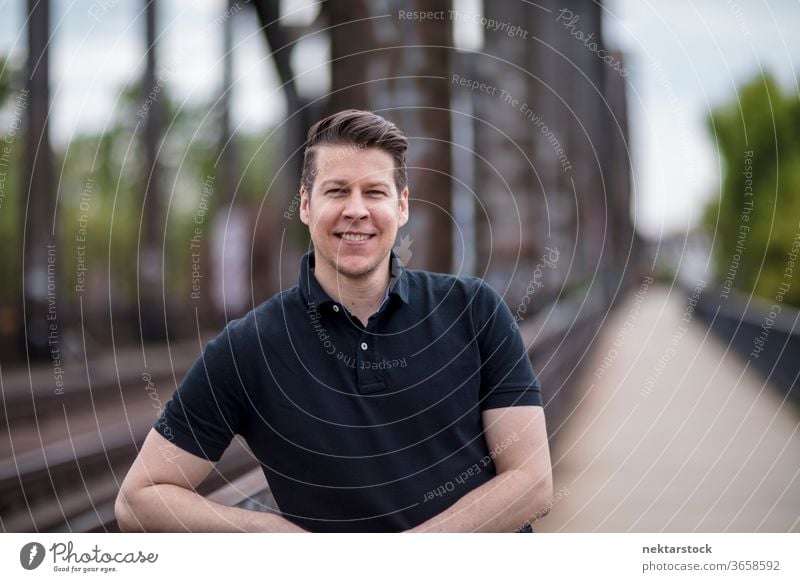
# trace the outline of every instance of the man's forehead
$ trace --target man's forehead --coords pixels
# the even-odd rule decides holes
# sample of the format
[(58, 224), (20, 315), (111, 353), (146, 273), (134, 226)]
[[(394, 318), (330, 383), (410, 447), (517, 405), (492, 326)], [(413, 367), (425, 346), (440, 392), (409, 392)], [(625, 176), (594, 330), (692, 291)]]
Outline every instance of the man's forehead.
[(320, 147), (316, 161), (315, 174), (324, 181), (337, 181), (341, 183), (349, 183), (354, 181), (375, 183), (384, 182), (391, 182), (394, 170), (394, 160), (388, 152), (375, 148), (359, 149), (354, 145), (325, 145)]
[(332, 167), (343, 161), (369, 163), (373, 165), (378, 164), (393, 167), (394, 160), (390, 153), (379, 148), (373, 147), (366, 148), (362, 146), (354, 144), (320, 144), (314, 147), (317, 151), (317, 161), (326, 163)]

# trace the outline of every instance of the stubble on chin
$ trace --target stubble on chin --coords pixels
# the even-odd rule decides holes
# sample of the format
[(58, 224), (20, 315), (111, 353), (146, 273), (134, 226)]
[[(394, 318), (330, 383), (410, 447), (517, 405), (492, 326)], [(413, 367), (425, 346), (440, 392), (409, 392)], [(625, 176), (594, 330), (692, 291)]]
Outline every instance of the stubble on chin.
[(337, 274), (352, 279), (360, 279), (368, 277), (378, 270), (381, 264), (386, 257), (377, 258), (374, 262), (369, 263), (362, 267), (349, 267), (345, 261), (341, 261), (336, 257), (332, 259), (326, 256), (321, 257), (329, 264)]

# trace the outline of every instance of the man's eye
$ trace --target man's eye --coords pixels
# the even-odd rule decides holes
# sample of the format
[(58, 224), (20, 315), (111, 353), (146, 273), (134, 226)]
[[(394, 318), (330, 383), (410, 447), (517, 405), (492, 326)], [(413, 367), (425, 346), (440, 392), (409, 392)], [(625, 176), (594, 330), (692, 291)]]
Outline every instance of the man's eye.
[(366, 193), (373, 195), (377, 195), (381, 196), (385, 194), (383, 193), (385, 192), (381, 191), (371, 190), (373, 191), (369, 191)]
[(339, 194), (343, 192), (344, 192), (344, 190), (339, 188), (335, 189), (330, 189), (326, 191), (326, 194)]

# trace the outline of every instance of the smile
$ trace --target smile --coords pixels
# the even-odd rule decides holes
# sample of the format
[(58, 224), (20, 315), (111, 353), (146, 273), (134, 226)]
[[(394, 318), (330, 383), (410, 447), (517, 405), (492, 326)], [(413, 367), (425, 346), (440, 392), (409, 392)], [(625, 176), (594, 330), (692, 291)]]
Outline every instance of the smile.
[(348, 233), (340, 233), (335, 236), (346, 241), (353, 242), (361, 242), (371, 239), (374, 235), (370, 234)]

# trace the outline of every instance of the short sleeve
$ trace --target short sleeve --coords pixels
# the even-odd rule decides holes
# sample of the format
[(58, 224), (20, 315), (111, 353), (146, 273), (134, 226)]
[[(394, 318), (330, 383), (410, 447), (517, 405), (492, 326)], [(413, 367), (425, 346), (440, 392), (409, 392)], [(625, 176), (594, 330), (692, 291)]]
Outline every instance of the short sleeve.
[(530, 359), (515, 321), (510, 311), (498, 293), (488, 285), (481, 281), (474, 303), (478, 342), (481, 358), (481, 371), (480, 406), (481, 410), (514, 406), (530, 405), (543, 406), (540, 385), (531, 365)]
[(242, 424), (243, 402), (242, 383), (236, 369), (229, 327), (208, 344), (203, 354), (193, 365), (154, 426), (157, 432), (180, 448), (199, 457), (214, 461), (219, 460)]

